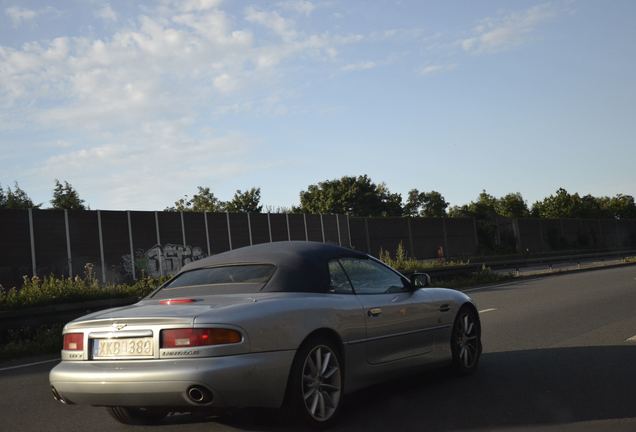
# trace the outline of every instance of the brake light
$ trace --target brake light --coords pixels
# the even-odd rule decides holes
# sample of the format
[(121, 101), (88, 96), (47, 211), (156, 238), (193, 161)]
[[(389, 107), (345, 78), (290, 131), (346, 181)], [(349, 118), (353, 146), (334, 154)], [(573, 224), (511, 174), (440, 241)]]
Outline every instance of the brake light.
[(63, 349), (70, 351), (83, 351), (83, 333), (67, 333), (63, 335)]
[(241, 342), (242, 336), (240, 332), (231, 329), (217, 328), (185, 328), (183, 329), (170, 329), (161, 331), (161, 348), (175, 348), (201, 346), (218, 345), (229, 344)]
[(161, 304), (169, 305), (174, 304), (183, 304), (192, 303), (196, 301), (196, 300), (189, 298), (179, 298), (175, 299), (171, 299), (161, 300), (160, 303)]

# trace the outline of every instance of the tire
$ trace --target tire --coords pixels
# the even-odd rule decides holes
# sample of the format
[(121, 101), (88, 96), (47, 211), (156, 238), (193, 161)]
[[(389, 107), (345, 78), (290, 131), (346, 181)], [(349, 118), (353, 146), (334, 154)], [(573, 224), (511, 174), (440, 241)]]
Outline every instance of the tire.
[(473, 307), (464, 306), (459, 311), (455, 319), (451, 337), (452, 366), (456, 373), (460, 375), (467, 375), (473, 373), (477, 368), (482, 350), (481, 337), (481, 327), (478, 314)]
[(133, 425), (140, 425), (157, 424), (167, 416), (169, 412), (167, 409), (159, 408), (124, 407), (108, 407), (108, 411), (113, 418), (122, 424)]
[(327, 337), (316, 337), (308, 340), (301, 346), (297, 352), (292, 366), (287, 390), (285, 408), (298, 420), (311, 427), (321, 429), (327, 428), (333, 424), (339, 412), (341, 406), (344, 387), (344, 373), (342, 357), (336, 344)]

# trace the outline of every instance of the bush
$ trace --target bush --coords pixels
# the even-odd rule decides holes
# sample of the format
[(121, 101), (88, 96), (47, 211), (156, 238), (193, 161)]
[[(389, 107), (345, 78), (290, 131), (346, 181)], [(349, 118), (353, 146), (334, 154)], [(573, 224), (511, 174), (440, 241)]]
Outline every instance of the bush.
[(5, 331), (0, 331), (0, 360), (12, 359), (23, 356), (59, 352), (62, 345), (62, 334), (63, 324), (57, 323), (33, 327), (27, 327), (16, 329), (9, 329)]
[(29, 277), (24, 275), (23, 286), (19, 289), (14, 288), (8, 289), (0, 289), (0, 310), (15, 309), (25, 307), (111, 298), (136, 297), (143, 297), (169, 278), (168, 277), (154, 278), (145, 276), (130, 284), (110, 284), (102, 285), (95, 277), (92, 264), (87, 264), (83, 276), (68, 277), (48, 276), (41, 278), (37, 276)]
[(408, 256), (402, 242), (400, 242), (393, 256), (388, 250), (380, 249), (379, 253), (379, 259), (400, 272), (406, 274), (423, 271), (433, 268), (451, 266), (459, 266), (469, 264), (469, 261), (439, 259), (419, 260)]

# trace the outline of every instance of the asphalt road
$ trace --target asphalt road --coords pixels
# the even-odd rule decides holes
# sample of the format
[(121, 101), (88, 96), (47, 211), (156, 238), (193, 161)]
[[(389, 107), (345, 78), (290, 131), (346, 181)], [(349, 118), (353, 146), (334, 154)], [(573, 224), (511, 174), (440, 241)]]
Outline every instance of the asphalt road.
[[(482, 312), (484, 351), (479, 371), (471, 377), (454, 377), (445, 369), (430, 370), (358, 392), (347, 397), (340, 421), (333, 431), (533, 431), (636, 431), (636, 270), (636, 266), (556, 276), (509, 283), (470, 292)], [(117, 423), (101, 408), (61, 405), (53, 401), (49, 392), (47, 375), (54, 362), (0, 372), (0, 431), (160, 431), (282, 431), (298, 430), (287, 426), (274, 412), (255, 410), (240, 411), (225, 418), (198, 418), (188, 415), (173, 416), (157, 427), (127, 427)]]

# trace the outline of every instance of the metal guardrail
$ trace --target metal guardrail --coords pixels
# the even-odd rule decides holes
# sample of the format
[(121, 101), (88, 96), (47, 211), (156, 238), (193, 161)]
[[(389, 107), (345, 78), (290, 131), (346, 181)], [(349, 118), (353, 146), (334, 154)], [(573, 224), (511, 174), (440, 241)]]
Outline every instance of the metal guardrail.
[(528, 267), (543, 264), (572, 263), (576, 263), (587, 260), (596, 259), (600, 260), (621, 258), (628, 256), (636, 256), (636, 250), (624, 250), (620, 251), (611, 251), (596, 253), (574, 254), (569, 255), (533, 257), (503, 260), (494, 257), (476, 260), (470, 264), (454, 266), (443, 266), (430, 268), (423, 271), (429, 274), (433, 280), (449, 277), (467, 276), (480, 270), (485, 267), (495, 270), (512, 268), (512, 269)]
[(569, 263), (592, 259), (600, 259), (617, 258), (636, 255), (636, 250), (628, 249), (629, 250), (611, 251), (588, 253), (571, 254), (555, 256), (527, 257), (516, 259), (499, 260), (494, 257), (480, 261), (476, 261), (479, 265), (484, 264), (492, 269), (508, 268), (517, 266), (524, 267), (540, 264), (561, 263)]
[[(133, 304), (139, 300), (136, 296), (126, 298), (116, 298), (74, 303), (58, 304), (4, 311), (0, 311), (0, 330), (67, 322), (88, 313), (108, 308)], [(485, 260), (469, 264), (456, 266), (442, 266), (425, 270), (433, 280), (450, 277), (467, 276), (481, 270), (484, 266), (494, 269), (511, 268), (533, 266), (538, 264), (563, 263), (577, 262), (577, 260), (602, 259), (615, 258), (636, 255), (636, 250), (626, 250), (613, 252), (530, 258), (501, 261), (495, 260), (491, 261)]]

